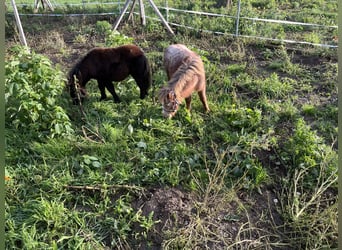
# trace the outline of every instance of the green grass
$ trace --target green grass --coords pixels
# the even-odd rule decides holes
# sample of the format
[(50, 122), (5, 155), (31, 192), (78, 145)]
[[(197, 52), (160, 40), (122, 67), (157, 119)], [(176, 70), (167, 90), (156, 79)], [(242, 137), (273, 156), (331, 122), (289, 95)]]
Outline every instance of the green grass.
[[(168, 249), (214, 248), (283, 247), (294, 249), (337, 248), (337, 181), (336, 177), (337, 165), (337, 104), (335, 100), (337, 92), (337, 63), (332, 58), (333, 51), (304, 49), (298, 54), (283, 46), (273, 48), (265, 43), (255, 43), (242, 40), (228, 41), (224, 38), (203, 35), (200, 40), (179, 31), (171, 41), (162, 30), (123, 25), (119, 33), (112, 32), (108, 24), (85, 20), (74, 23), (59, 23), (55, 30), (56, 46), (49, 50), (51, 37), (51, 23), (45, 31), (39, 20), (26, 26), (29, 44), (40, 41), (27, 55), (19, 47), (6, 53), (6, 175), (10, 178), (6, 183), (6, 249), (125, 249), (156, 245)], [(113, 46), (130, 41), (142, 45), (152, 65), (154, 90), (146, 100), (140, 100), (138, 87), (131, 78), (116, 84), (116, 90), (123, 102), (115, 105), (111, 100), (100, 102), (96, 81), (91, 81), (87, 86), (90, 96), (83, 105), (84, 115), (77, 106), (73, 106), (64, 88), (64, 75), (73, 62), (67, 55), (76, 50), (78, 56), (93, 45)], [(184, 43), (200, 54), (205, 64), (210, 113), (205, 115), (197, 94), (193, 96), (192, 112), (187, 112), (183, 104), (172, 121), (162, 118), (160, 103), (155, 102), (158, 89), (167, 82), (162, 65), (162, 51), (172, 42)], [(182, 203), (190, 206), (189, 211), (181, 206), (172, 211), (157, 206), (150, 210), (146, 208), (153, 196), (154, 189), (168, 190), (173, 188), (184, 194)], [(315, 58), (319, 52), (323, 63), (302, 64), (294, 60), (294, 56)], [(66, 30), (72, 39), (64, 42), (63, 34)], [(160, 235), (161, 221), (166, 225), (165, 234)], [(162, 212), (173, 215), (170, 220), (165, 221)], [(58, 66), (51, 63), (49, 58), (59, 62)], [(52, 104), (58, 104), (58, 112), (54, 109)], [(177, 197), (167, 197), (171, 202)]]

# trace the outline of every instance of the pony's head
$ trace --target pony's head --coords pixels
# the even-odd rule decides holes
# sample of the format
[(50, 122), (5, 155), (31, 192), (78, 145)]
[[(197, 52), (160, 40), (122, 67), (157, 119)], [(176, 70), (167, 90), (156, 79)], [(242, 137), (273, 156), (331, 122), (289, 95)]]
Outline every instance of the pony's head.
[(76, 105), (80, 104), (80, 102), (82, 103), (87, 95), (87, 93), (86, 89), (78, 84), (77, 79), (75, 81), (76, 75), (74, 74), (70, 74), (68, 78), (67, 86), (72, 100), (73, 104)]
[(162, 88), (159, 93), (158, 97), (159, 101), (162, 105), (162, 113), (165, 118), (172, 118), (176, 113), (179, 107), (180, 102), (177, 98), (176, 94), (173, 89), (167, 88)]

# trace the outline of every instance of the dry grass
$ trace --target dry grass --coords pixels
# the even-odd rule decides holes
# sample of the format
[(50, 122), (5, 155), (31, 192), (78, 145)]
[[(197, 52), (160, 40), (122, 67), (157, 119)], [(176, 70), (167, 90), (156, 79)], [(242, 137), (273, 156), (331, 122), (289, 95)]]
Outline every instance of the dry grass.
[(208, 180), (204, 182), (189, 170), (199, 189), (195, 202), (193, 215), (188, 224), (172, 231), (167, 232), (168, 240), (164, 241), (163, 246), (164, 249), (275, 249), (274, 247), (285, 249), (290, 244), (285, 241), (273, 217), (274, 216), (275, 204), (268, 195), (266, 199), (267, 204), (260, 214), (256, 214), (252, 211), (254, 205), (260, 206), (259, 202), (251, 196), (246, 199), (240, 197), (243, 192), (243, 186), (244, 176), (227, 190), (227, 176), (233, 168), (233, 159), (237, 151), (229, 146), (224, 152), (220, 152), (214, 147), (216, 162), (212, 163), (206, 162), (206, 172)]

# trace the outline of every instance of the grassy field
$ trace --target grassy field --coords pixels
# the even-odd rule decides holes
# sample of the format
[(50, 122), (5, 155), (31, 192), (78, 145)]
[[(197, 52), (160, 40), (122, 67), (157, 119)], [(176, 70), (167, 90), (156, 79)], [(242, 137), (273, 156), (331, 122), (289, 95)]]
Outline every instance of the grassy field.
[[(6, 249), (337, 249), (337, 50), (317, 47), (288, 45), (252, 40), (247, 40), (177, 29), (175, 36), (169, 36), (161, 24), (148, 21), (146, 28), (141, 26), (136, 18), (135, 24), (124, 22), (117, 33), (110, 28), (115, 17), (21, 17), (31, 51), (20, 47), (12, 16), (6, 16), (6, 132)], [(153, 86), (147, 99), (139, 100), (139, 91), (133, 79), (129, 78), (115, 85), (122, 102), (118, 104), (109, 99), (100, 103), (96, 81), (91, 81), (87, 86), (90, 95), (82, 107), (72, 105), (65, 87), (66, 73), (78, 59), (94, 46), (114, 46), (134, 42), (143, 48), (151, 64), (153, 76)], [(183, 104), (174, 119), (166, 120), (161, 115), (161, 107), (156, 98), (159, 89), (166, 84), (166, 75), (162, 67), (163, 51), (171, 43), (183, 43), (201, 55), (206, 69), (208, 99), (211, 112), (205, 115), (197, 95), (193, 96), (192, 112), (187, 112)], [(267, 4), (250, 0), (251, 6)]]

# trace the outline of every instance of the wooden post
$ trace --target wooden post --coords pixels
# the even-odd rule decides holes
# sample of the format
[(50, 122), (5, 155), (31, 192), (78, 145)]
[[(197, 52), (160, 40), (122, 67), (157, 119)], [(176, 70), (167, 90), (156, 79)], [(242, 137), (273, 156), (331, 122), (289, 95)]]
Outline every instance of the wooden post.
[(34, 12), (37, 12), (39, 8), (39, 4), (41, 1), (42, 7), (44, 10), (45, 8), (45, 4), (52, 12), (54, 9), (50, 1), (48, 0), (35, 0), (34, 7)]
[(54, 9), (50, 1), (51, 0), (43, 0), (52, 12), (53, 10), (54, 12)]
[(144, 27), (146, 24), (146, 20), (144, 7), (143, 0), (139, 0), (139, 4), (140, 16), (141, 23)]
[(150, 3), (152, 7), (159, 17), (170, 33), (174, 35), (174, 33), (170, 26), (168, 24), (159, 11), (157, 7), (154, 3), (153, 0), (149, 0)]
[(27, 46), (27, 44), (23, 29), (21, 23), (17, 8), (14, 0), (11, 0), (11, 1), (13, 8), (16, 21), (19, 32), (19, 35), (21, 43), (25, 46)]
[[(140, 20), (142, 25), (144, 26), (146, 25), (146, 21), (144, 7), (142, 0), (139, 0), (139, 6)], [(132, 20), (133, 26), (134, 24), (134, 18), (133, 20), (132, 18), (134, 9), (136, 4), (136, 0), (132, 0), (133, 2), (133, 4), (132, 5), (129, 13), (128, 20)]]
[(36, 11), (39, 7), (40, 0), (39, 2), (39, 0), (35, 0), (34, 5), (34, 11)]
[[(167, 22), (159, 11), (157, 7), (154, 3), (153, 0), (149, 0), (150, 3), (152, 7), (163, 23), (166, 27), (169, 32), (174, 35), (174, 33), (170, 26), (169, 26)], [(116, 30), (118, 27), (124, 15), (128, 8), (129, 2), (134, 0), (127, 0), (124, 7), (119, 16), (114, 24), (114, 28), (112, 29)], [(141, 21), (144, 26), (146, 24), (145, 17), (145, 13), (143, 5), (143, 0), (139, 0), (140, 9)]]
[(132, 20), (132, 24), (134, 25), (134, 19), (132, 18), (134, 9), (136, 4), (136, 0), (133, 0), (133, 4), (132, 5), (129, 13), (128, 20)]
[(116, 30), (124, 15), (128, 8), (129, 4), (131, 0), (127, 0), (125, 4), (123, 9), (122, 10), (120, 15), (116, 21), (114, 25), (114, 28), (112, 29)]

